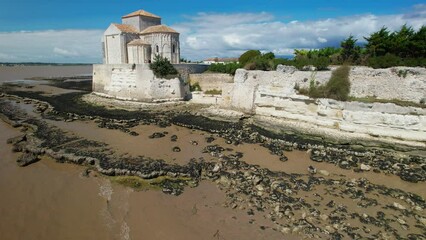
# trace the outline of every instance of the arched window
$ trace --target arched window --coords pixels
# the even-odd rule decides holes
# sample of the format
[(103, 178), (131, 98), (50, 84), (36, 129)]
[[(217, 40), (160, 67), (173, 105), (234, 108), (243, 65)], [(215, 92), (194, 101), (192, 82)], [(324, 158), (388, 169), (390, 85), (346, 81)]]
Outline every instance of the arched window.
[(175, 44), (173, 44), (172, 47), (172, 53), (176, 53)]
[(160, 46), (156, 45), (156, 53), (159, 53), (159, 47)]

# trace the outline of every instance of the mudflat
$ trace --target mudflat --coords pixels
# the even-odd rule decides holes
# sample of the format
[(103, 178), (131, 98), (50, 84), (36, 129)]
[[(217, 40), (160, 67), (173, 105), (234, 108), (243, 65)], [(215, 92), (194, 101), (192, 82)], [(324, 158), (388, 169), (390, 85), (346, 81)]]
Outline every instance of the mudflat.
[(20, 80), (28, 78), (37, 78), (41, 77), (47, 78), (68, 76), (91, 75), (93, 67), (90, 65), (79, 65), (75, 66), (0, 66), (0, 82), (8, 81), (13, 80)]
[[(204, 106), (186, 104), (140, 105), (132, 109), (110, 100), (86, 101), (98, 97), (90, 95), (91, 80), (70, 81), (65, 78), (60, 80), (10, 83), (2, 87), (0, 103), (1, 124), (0, 197), (0, 232), (9, 239), (35, 238), (55, 239), (59, 236), (66, 239), (297, 239), (305, 238), (338, 239), (373, 237), (379, 239), (414, 238), (421, 239), (426, 237), (426, 219), (424, 215), (426, 188), (423, 174), (426, 157), (414, 152), (397, 152), (393, 149), (375, 149), (336, 145), (317, 138), (291, 133), (278, 136), (259, 127), (248, 119), (233, 121), (214, 120), (198, 115)], [(19, 168), (16, 161), (20, 164), (29, 166)]]

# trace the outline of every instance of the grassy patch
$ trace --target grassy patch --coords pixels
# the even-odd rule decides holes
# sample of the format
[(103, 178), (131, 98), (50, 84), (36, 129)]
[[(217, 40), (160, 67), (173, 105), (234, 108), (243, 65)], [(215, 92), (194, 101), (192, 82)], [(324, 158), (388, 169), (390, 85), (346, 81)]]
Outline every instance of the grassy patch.
[(407, 101), (396, 99), (389, 99), (391, 100), (385, 99), (379, 99), (375, 97), (371, 97), (359, 98), (351, 97), (347, 100), (354, 101), (355, 101), (367, 103), (392, 103), (399, 106), (405, 107), (409, 107), (426, 108), (426, 104), (417, 103), (409, 101)]
[(300, 94), (307, 95), (312, 98), (328, 98), (337, 100), (342, 101), (347, 101), (349, 97), (350, 87), (349, 74), (350, 70), (350, 66), (343, 65), (332, 72), (330, 79), (325, 85), (315, 85), (315, 76), (313, 75), (310, 81), (310, 85), (309, 89), (301, 88), (297, 85), (294, 87)]
[(194, 82), (196, 83), (190, 84), (190, 90), (191, 92), (196, 91), (202, 91), (201, 87), (198, 82)]
[(137, 191), (154, 190), (162, 190), (165, 183), (173, 185), (177, 188), (182, 187), (182, 184), (187, 185), (191, 179), (182, 177), (178, 178), (174, 178), (166, 176), (162, 176), (157, 178), (151, 179), (143, 179), (139, 177), (135, 176), (112, 176), (110, 178), (112, 182), (117, 183), (124, 186), (132, 188)]
[(221, 95), (222, 93), (222, 91), (220, 90), (214, 89), (212, 90), (208, 90), (203, 93), (207, 94), (216, 95)]

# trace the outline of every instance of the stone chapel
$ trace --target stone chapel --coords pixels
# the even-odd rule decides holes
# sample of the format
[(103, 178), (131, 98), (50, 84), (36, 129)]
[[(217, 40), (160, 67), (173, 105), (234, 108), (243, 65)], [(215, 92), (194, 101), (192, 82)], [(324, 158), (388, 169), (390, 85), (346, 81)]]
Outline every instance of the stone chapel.
[(161, 17), (143, 10), (139, 10), (122, 17), (122, 24), (112, 23), (105, 32), (102, 40), (103, 52), (103, 60), (104, 64), (144, 64), (152, 62), (157, 54), (166, 58), (173, 64), (178, 64), (180, 60), (180, 54), (179, 33), (173, 29), (167, 26), (161, 24)]

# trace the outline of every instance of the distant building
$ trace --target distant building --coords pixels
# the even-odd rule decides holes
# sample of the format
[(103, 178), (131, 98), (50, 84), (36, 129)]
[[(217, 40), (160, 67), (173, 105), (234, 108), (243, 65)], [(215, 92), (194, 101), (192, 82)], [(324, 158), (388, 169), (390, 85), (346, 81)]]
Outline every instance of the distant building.
[(210, 64), (208, 65), (213, 64), (221, 63), (223, 64), (233, 62), (237, 62), (240, 60), (237, 58), (220, 58), (214, 57), (216, 58), (210, 58), (203, 60), (204, 65), (205, 64)]
[(157, 54), (168, 59), (171, 63), (176, 64), (180, 62), (180, 50), (179, 33), (173, 29), (167, 26), (161, 24), (161, 17), (143, 10), (139, 10), (122, 17), (122, 24), (112, 23), (105, 32), (103, 38), (103, 62), (106, 64), (140, 64), (152, 62)]

